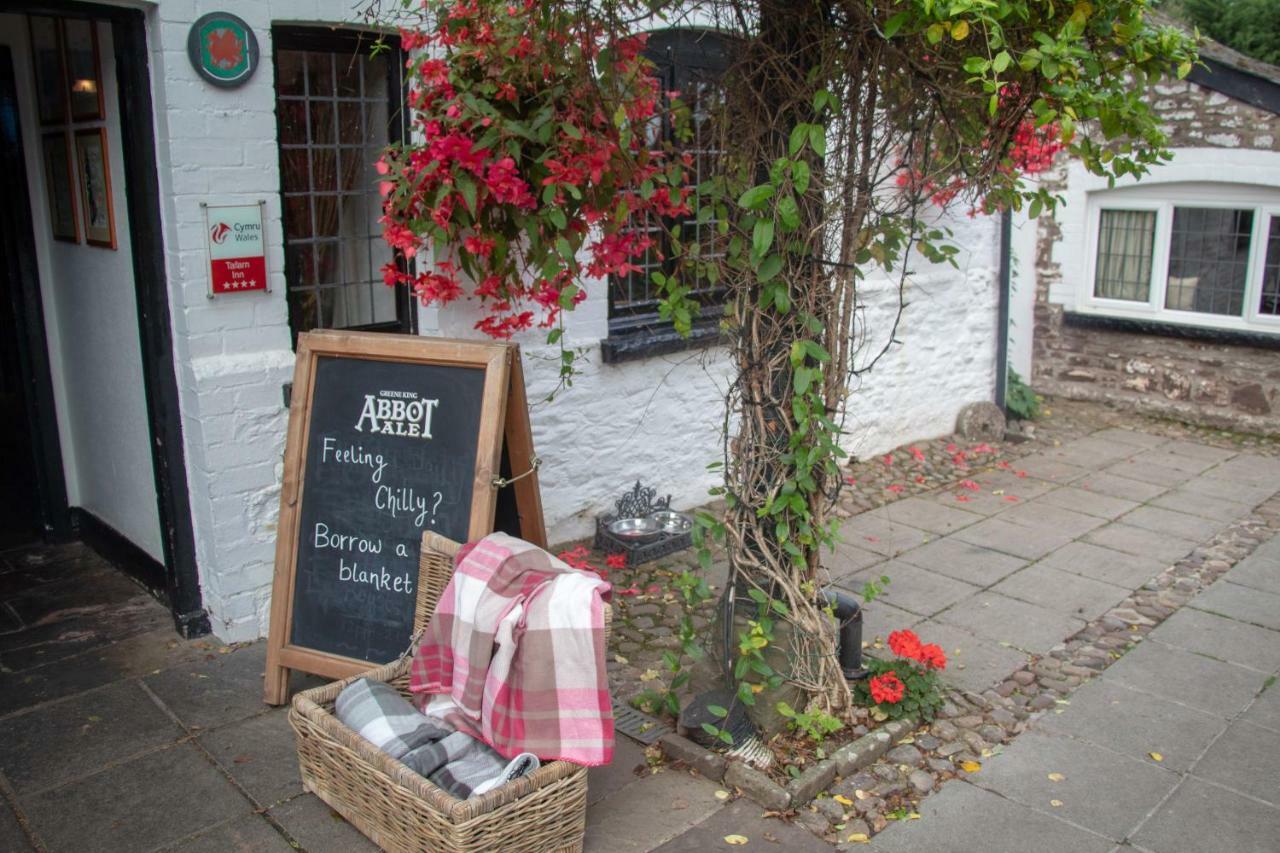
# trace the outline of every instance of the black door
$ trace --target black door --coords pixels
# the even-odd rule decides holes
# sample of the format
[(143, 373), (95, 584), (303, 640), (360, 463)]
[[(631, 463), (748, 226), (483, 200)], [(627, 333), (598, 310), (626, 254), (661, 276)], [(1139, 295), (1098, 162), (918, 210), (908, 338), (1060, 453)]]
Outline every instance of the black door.
[(66, 498), (54, 410), (33, 237), (29, 213), (30, 207), (12, 56), (8, 48), (0, 45), (0, 200), (0, 290), (0, 509), (0, 549), (35, 541), (45, 535), (60, 539), (68, 533)]

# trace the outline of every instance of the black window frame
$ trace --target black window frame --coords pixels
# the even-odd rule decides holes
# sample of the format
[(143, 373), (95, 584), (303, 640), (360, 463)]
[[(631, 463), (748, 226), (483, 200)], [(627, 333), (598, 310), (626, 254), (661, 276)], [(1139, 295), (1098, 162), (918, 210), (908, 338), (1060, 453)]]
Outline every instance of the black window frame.
[[(671, 322), (660, 317), (656, 300), (648, 300), (651, 304), (648, 310), (633, 306), (622, 307), (618, 303), (618, 280), (611, 276), (608, 282), (608, 336), (602, 344), (604, 362), (617, 362), (672, 352), (712, 343), (720, 339), (720, 309), (724, 303), (724, 287), (713, 288), (711, 296), (701, 299), (702, 309), (688, 338), (681, 337), (674, 329)], [(644, 56), (655, 64), (662, 92), (683, 91), (696, 81), (721, 77), (728, 71), (732, 57), (732, 36), (710, 29), (678, 27), (649, 32)], [(674, 263), (664, 236), (658, 247), (664, 257), (661, 270), (669, 274)], [(664, 120), (662, 132), (669, 141), (674, 129)]]
[[(354, 55), (367, 50), (378, 40), (388, 45), (390, 53), (387, 63), (388, 121), (388, 143), (407, 139), (407, 85), (399, 36), (394, 34), (357, 28), (335, 28), (322, 25), (274, 25), (271, 30), (272, 41), (273, 89), (277, 149), (280, 183), (278, 192), (281, 206), (283, 255), (286, 281), (285, 298), (292, 343), (295, 348), (299, 332), (295, 327), (289, 300), (299, 273), (290, 261), (287, 218), (288, 213), (283, 182), (285, 171), (285, 148), (280, 142), (280, 101), (278, 60), (280, 51), (312, 51)], [(344, 331), (385, 332), (415, 334), (418, 326), (415, 302), (409, 286), (403, 283), (395, 285), (396, 320), (337, 328)], [(403, 272), (408, 269), (408, 259), (397, 249), (394, 253), (395, 262)]]

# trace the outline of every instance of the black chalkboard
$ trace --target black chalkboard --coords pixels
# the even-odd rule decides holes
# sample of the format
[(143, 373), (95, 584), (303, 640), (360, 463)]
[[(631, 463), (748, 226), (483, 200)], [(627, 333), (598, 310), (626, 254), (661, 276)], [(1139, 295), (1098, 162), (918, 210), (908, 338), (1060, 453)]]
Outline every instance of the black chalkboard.
[(431, 529), (457, 542), (468, 538), (485, 368), (402, 363), (323, 355), (317, 360), (305, 451), (305, 485), (302, 491), (290, 643), (360, 660), (386, 662), (401, 653), (412, 633), (421, 535)]
[(474, 541), (499, 528), (546, 547), (537, 474), (518, 348), (513, 344), (353, 332), (319, 331), (299, 335), (286, 445), (264, 693), (268, 704), (282, 704), (288, 697), (288, 671), (295, 669), (343, 679), (397, 658), (429, 613), (418, 601), (422, 533), (429, 530), (455, 542)]

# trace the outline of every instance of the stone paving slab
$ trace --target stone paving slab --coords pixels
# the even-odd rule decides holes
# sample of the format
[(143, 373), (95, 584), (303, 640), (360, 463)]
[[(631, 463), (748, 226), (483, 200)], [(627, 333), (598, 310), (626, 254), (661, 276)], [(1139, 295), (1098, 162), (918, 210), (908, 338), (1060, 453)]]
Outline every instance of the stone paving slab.
[(1147, 449), (1160, 446), (1166, 443), (1170, 440), (1153, 434), (1120, 427), (1111, 427), (1093, 432), (1090, 437), (1095, 439), (1132, 445), (1141, 449)]
[(1280, 809), (1239, 795), (1195, 778), (1188, 778), (1132, 838), (1134, 844), (1153, 853), (1187, 853), (1191, 851), (1219, 851), (1228, 853), (1276, 853), (1276, 839), (1280, 837)]
[(135, 682), (121, 682), (59, 703), (31, 710), (0, 722), (0, 770), (19, 795), (46, 789), (69, 781), (107, 763), (125, 759), (140, 752), (174, 743), (184, 734)]
[(1027, 564), (1026, 560), (952, 537), (948, 537), (927, 544), (907, 552), (897, 558), (901, 561), (983, 587), (993, 584)]
[(1166, 698), (1128, 688), (1104, 675), (1083, 686), (1070, 696), (1070, 704), (1045, 715), (1033, 725), (1036, 730), (1085, 740), (1141, 762), (1153, 763), (1149, 753), (1156, 752), (1163, 757), (1162, 767), (1179, 772), (1186, 772), (1216, 737), (1221, 734), (1224, 723), (1221, 717), (1206, 713)]
[(1274, 492), (1280, 480), (1280, 459), (1245, 453), (1221, 464), (1214, 468), (1210, 476), (1229, 482), (1251, 485)]
[(1064, 486), (1045, 493), (1037, 501), (1072, 511), (1107, 519), (1112, 519), (1139, 506), (1138, 502), (1072, 486)]
[(1069, 483), (1084, 477), (1091, 469), (1061, 461), (1048, 452), (1043, 452), (1024, 457), (1018, 464), (1018, 468), (1027, 472), (1028, 475), (1034, 478), (1060, 484)]
[(378, 847), (316, 796), (312, 794), (305, 794), (272, 808), (269, 813), (301, 846), (308, 853), (377, 853)]
[(1196, 776), (1265, 801), (1274, 806), (1280, 806), (1280, 739), (1268, 730), (1243, 720), (1234, 722), (1218, 740), (1214, 742), (1193, 770)]
[(1000, 515), (1001, 520), (1028, 527), (1033, 529), (1076, 538), (1106, 523), (1106, 519), (1063, 508), (1044, 501), (1044, 497), (1033, 501), (1022, 503), (1007, 510)]
[(983, 592), (938, 615), (937, 620), (962, 628), (978, 636), (1001, 643), (1008, 643), (1020, 650), (1032, 653), (1043, 653), (1085, 626), (1083, 621), (993, 592)]
[(288, 853), (295, 850), (263, 817), (251, 814), (237, 818), (214, 827), (190, 838), (185, 839), (160, 849), (166, 852), (171, 851), (185, 853), (280, 853)]
[(983, 520), (981, 515), (956, 507), (952, 507), (919, 497), (913, 497), (894, 502), (879, 509), (871, 511), (868, 515), (880, 517), (892, 523), (903, 524), (938, 534), (946, 534)]
[(199, 660), (147, 676), (143, 681), (187, 727), (194, 729), (211, 728), (251, 717), (263, 711), (262, 682), (265, 669), (266, 643), (258, 643), (233, 653), (221, 654), (214, 648)]
[(763, 809), (750, 800), (740, 799), (714, 812), (707, 818), (668, 842), (656, 848), (657, 853), (703, 853), (714, 850), (738, 850), (724, 841), (727, 835), (740, 835), (748, 839), (746, 849), (769, 849), (800, 853), (830, 853), (831, 846), (797, 824), (789, 823), (762, 817)]
[(942, 647), (948, 659), (945, 681), (966, 690), (980, 693), (1026, 664), (1029, 659), (1027, 655), (1014, 648), (988, 639), (984, 639), (953, 625), (930, 620), (916, 624), (913, 629), (923, 641), (935, 643)]
[(1280, 689), (1273, 683), (1266, 687), (1250, 707), (1246, 710), (1241, 719), (1268, 729), (1276, 734), (1280, 734)]
[(930, 616), (968, 598), (980, 590), (977, 586), (926, 570), (900, 560), (894, 560), (846, 577), (836, 585), (854, 592), (859, 592), (866, 581), (875, 580), (883, 575), (890, 577), (890, 582), (881, 594), (881, 598), (890, 605), (925, 617)]
[(1142, 449), (1133, 445), (1109, 440), (1095, 436), (1089, 436), (1068, 442), (1059, 447), (1044, 451), (1045, 455), (1063, 462), (1085, 468), (1094, 468), (1113, 463), (1140, 453)]
[(864, 515), (856, 517), (845, 523), (841, 530), (841, 535), (845, 541), (866, 551), (870, 551), (890, 557), (920, 545), (934, 538), (933, 534), (905, 524), (890, 522), (878, 517), (868, 517)]
[(842, 541), (837, 545), (833, 551), (825, 555), (823, 562), (833, 580), (843, 577), (886, 560), (885, 556)]
[(303, 793), (298, 767), (295, 737), (283, 708), (204, 734), (198, 741), (227, 774), (234, 778), (259, 806), (267, 807)]
[(1199, 609), (1280, 631), (1280, 595), (1275, 594), (1231, 583), (1229, 577), (1225, 581), (1217, 583), (1196, 598), (1190, 606)]
[(1191, 472), (1156, 464), (1148, 460), (1139, 460), (1135, 457), (1114, 464), (1104, 469), (1104, 472), (1162, 487), (1166, 490), (1182, 484), (1192, 478), (1196, 472)]
[[(968, 777), (971, 783), (1033, 808), (1048, 810), (1065, 820), (1103, 834), (1115, 841), (1123, 840), (1179, 783), (1179, 775), (1161, 767), (1128, 758), (1083, 741), (1037, 732), (1027, 732), (1020, 736), (999, 755), (987, 760), (980, 771)], [(1061, 774), (1062, 779), (1050, 778), (1050, 774)]]
[(1114, 843), (1100, 836), (966, 782), (953, 782), (923, 801), (919, 810), (922, 819), (896, 822), (874, 838), (870, 850), (888, 853), (1020, 853), (1106, 853), (1114, 848)]
[(1253, 507), (1251, 503), (1211, 497), (1195, 491), (1191, 488), (1185, 486), (1158, 496), (1151, 501), (1151, 506), (1168, 509), (1226, 522), (1232, 522), (1249, 514)]
[(1263, 676), (1252, 670), (1165, 645), (1155, 640), (1147, 640), (1128, 652), (1107, 670), (1106, 677), (1121, 684), (1161, 696), (1214, 715), (1229, 718), (1241, 712), (1252, 700), (1262, 686)]
[(1016, 572), (992, 587), (992, 591), (1088, 622), (1097, 618), (1124, 599), (1130, 592), (1130, 588), (1122, 587), (1056, 569), (1039, 562)]
[(964, 529), (953, 535), (961, 540), (1028, 560), (1036, 560), (1072, 541), (1075, 537), (1067, 533), (1044, 528), (1032, 528), (1012, 523), (997, 517)]
[(32, 827), (50, 851), (133, 853), (168, 844), (250, 810), (250, 805), (212, 765), (189, 743), (144, 756), (66, 785), (21, 800)]
[(1254, 553), (1231, 570), (1230, 579), (1232, 583), (1275, 594), (1280, 594), (1280, 560), (1267, 554)]
[(592, 805), (641, 778), (649, 772), (644, 747), (629, 737), (619, 735), (615, 739), (615, 748), (612, 764), (588, 769), (588, 806)]
[[(1131, 457), (1128, 462), (1140, 466), (1152, 466), (1156, 468), (1165, 468), (1191, 475), (1201, 474), (1214, 467), (1225, 458), (1229, 458), (1232, 454), (1212, 448), (1205, 447), (1204, 451), (1226, 454), (1215, 458), (1207, 458), (1200, 454), (1187, 452), (1184, 445), (1182, 450), (1175, 450), (1175, 444), (1171, 443), (1155, 449), (1143, 451)], [(1200, 447), (1197, 445), (1189, 445), (1189, 447)]]
[[(1251, 668), (1267, 674), (1280, 670), (1280, 633), (1189, 607), (1173, 614), (1152, 633), (1151, 637), (1165, 644), (1220, 660)], [(1235, 578), (1234, 568), (1228, 577)]]
[(1082, 576), (1130, 590), (1136, 589), (1168, 566), (1168, 562), (1133, 555), (1083, 541), (1069, 543), (1035, 564)]
[(648, 851), (657, 848), (705, 820), (725, 805), (713, 795), (719, 786), (680, 770), (667, 770), (640, 780), (596, 803), (588, 809), (588, 823), (583, 853), (622, 853), (626, 851)]
[(1094, 472), (1074, 483), (1074, 487), (1087, 491), (1137, 502), (1148, 501), (1168, 491), (1166, 487), (1145, 482), (1111, 472)]
[(1113, 522), (1089, 533), (1083, 538), (1088, 542), (1141, 557), (1149, 557), (1168, 565), (1191, 552), (1197, 543), (1193, 540), (1162, 534), (1143, 528), (1117, 522)]
[(1266, 485), (1256, 485), (1220, 474), (1221, 468), (1210, 471), (1207, 475), (1194, 478), (1185, 482), (1177, 491), (1185, 491), (1215, 499), (1240, 502), (1255, 506), (1270, 497), (1276, 490), (1274, 481)]
[(863, 616), (864, 620), (863, 635), (864, 642), (871, 642), (878, 638), (882, 641), (887, 641), (888, 634), (893, 631), (911, 627), (921, 622), (922, 616), (893, 606), (878, 598), (863, 607)]
[(0, 850), (11, 851), (15, 853), (32, 849), (27, 837), (21, 828), (13, 811), (7, 803), (0, 802)]
[(1227, 526), (1228, 522), (1211, 519), (1153, 506), (1142, 506), (1120, 517), (1117, 522), (1144, 528), (1159, 533), (1186, 539), (1202, 540), (1209, 539)]

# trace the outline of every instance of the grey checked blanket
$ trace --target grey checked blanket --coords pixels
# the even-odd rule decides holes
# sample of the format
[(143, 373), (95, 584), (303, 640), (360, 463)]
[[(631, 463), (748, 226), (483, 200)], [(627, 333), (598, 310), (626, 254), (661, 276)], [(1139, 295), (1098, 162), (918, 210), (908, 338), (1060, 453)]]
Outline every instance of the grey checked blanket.
[(541, 765), (537, 757), (529, 753), (520, 754), (508, 761), (489, 746), (465, 733), (455, 731), (438, 720), (425, 716), (388, 684), (360, 678), (343, 690), (334, 705), (338, 719), (378, 748), (460, 800), (480, 795), (508, 782), (533, 772)]

